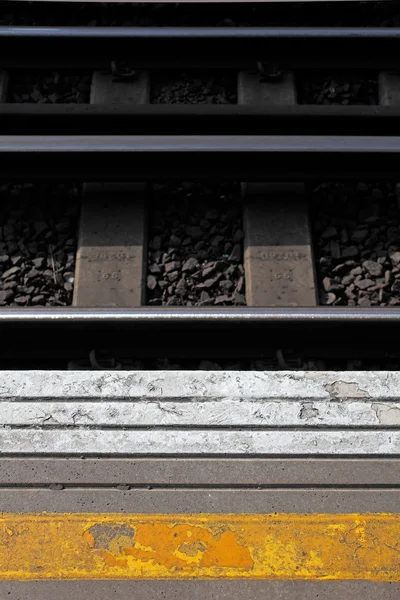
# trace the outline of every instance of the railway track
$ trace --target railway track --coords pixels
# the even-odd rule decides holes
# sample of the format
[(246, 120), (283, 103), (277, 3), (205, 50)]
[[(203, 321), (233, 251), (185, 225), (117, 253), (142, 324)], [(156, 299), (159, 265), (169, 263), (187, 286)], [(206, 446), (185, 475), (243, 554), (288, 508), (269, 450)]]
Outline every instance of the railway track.
[[(399, 453), (398, 334), (400, 309), (380, 304), (370, 308), (319, 305), (306, 181), (316, 178), (397, 180), (400, 139), (398, 132), (400, 79), (386, 70), (394, 66), (393, 52), (400, 40), (400, 31), (290, 31), (207, 30), (193, 38), (193, 31), (99, 30), (0, 30), (0, 48), (4, 53), (0, 113), (0, 179), (20, 181), (63, 178), (84, 181), (72, 307), (0, 308), (0, 334), (7, 343), (0, 345), (0, 512), (0, 594), (15, 600), (71, 596), (105, 599), (115, 594), (142, 597), (246, 598), (267, 593), (269, 598), (353, 598), (365, 593), (376, 599), (395, 600), (399, 591)], [(220, 268), (243, 268), (247, 306), (223, 306), (230, 301), (216, 260), (209, 275), (221, 292), (210, 298), (222, 306), (147, 306), (149, 286), (147, 256), (159, 250), (148, 246), (149, 181), (160, 178), (216, 177), (242, 181), (243, 237), (230, 246)], [(357, 44), (357, 68), (379, 64), (379, 107), (313, 107), (297, 105), (295, 81), (282, 50), (293, 32), (294, 66), (305, 68), (325, 59), (336, 43)], [(207, 65), (223, 36), (226, 45), (213, 66), (238, 64), (238, 106), (181, 107), (149, 106), (151, 74), (157, 56), (165, 65), (177, 64), (183, 36), (189, 42), (185, 65), (199, 55)], [(65, 41), (74, 46), (67, 66), (93, 67), (89, 106), (7, 105), (8, 68), (51, 65), (65, 55)], [(135, 49), (137, 75), (120, 79), (103, 67), (118, 58)], [(174, 363), (204, 359), (246, 362), (247, 369), (215, 370), (215, 365), (177, 370)], [(282, 75), (262, 81), (254, 65), (270, 56), (271, 50), (281, 58)], [(146, 368), (146, 359), (171, 358), (166, 369)], [(311, 365), (324, 358), (335, 370), (316, 371)], [(348, 368), (347, 361), (365, 360), (365, 373)], [(168, 272), (173, 273), (179, 269), (170, 256)], [(314, 51), (317, 36), (321, 43), (319, 58)], [(201, 269), (196, 260), (186, 271)], [(369, 363), (379, 367), (367, 372)]]

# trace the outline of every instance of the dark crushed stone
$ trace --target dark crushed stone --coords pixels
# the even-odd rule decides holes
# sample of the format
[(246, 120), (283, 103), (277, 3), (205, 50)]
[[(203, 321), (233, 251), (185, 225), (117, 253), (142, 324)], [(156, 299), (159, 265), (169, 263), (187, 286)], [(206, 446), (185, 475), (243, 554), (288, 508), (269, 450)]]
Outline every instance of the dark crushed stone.
[(209, 73), (199, 72), (171, 71), (155, 72), (152, 79), (151, 102), (155, 104), (163, 103), (170, 104), (176, 103), (195, 104), (199, 103), (220, 104), (228, 104), (237, 103), (237, 92), (236, 73), (228, 74)]
[(377, 74), (364, 75), (362, 79), (358, 74), (353, 76), (349, 74), (343, 75), (339, 73), (328, 75), (314, 75), (306, 79), (298, 79), (298, 100), (300, 104), (345, 105), (374, 105), (378, 104), (378, 87)]
[(242, 224), (242, 213), (240, 201), (240, 187), (236, 184), (206, 185), (189, 182), (185, 182), (178, 186), (172, 184), (154, 186), (154, 205), (151, 212), (152, 218), (150, 226), (147, 286), (147, 304), (152, 305), (180, 306), (245, 305), (245, 285), (242, 241), (243, 237)]
[(90, 99), (90, 95), (91, 73), (85, 73), (73, 74), (66, 72), (59, 71), (51, 72), (39, 72), (35, 70), (35, 72), (21, 72), (17, 71), (11, 74), (9, 88), (9, 101), (15, 103), (44, 103), (49, 104), (72, 103), (89, 103)]
[(74, 278), (76, 248), (77, 242), (76, 238), (79, 207), (80, 189), (73, 185), (43, 186), (27, 184), (23, 185), (4, 185), (0, 187), (0, 306), (66, 306), (71, 304)]
[(400, 306), (400, 210), (396, 196), (394, 183), (374, 184), (357, 183), (359, 184), (322, 184), (313, 191), (313, 207), (314, 249), (318, 274), (321, 304), (357, 306)]

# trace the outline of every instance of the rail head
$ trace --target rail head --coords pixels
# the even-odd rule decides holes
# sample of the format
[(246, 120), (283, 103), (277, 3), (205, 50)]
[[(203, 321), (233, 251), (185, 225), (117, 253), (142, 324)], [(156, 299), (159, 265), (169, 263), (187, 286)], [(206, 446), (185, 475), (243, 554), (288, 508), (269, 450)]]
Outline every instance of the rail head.
[(0, 326), (8, 324), (69, 324), (135, 324), (139, 325), (152, 324), (212, 324), (222, 326), (226, 324), (255, 324), (262, 323), (266, 324), (283, 323), (291, 324), (300, 323), (307, 324), (311, 327), (318, 324), (368, 324), (375, 323), (396, 324), (400, 323), (400, 308), (396, 307), (384, 308), (366, 308), (332, 307), (319, 306), (312, 308), (252, 308), (248, 307), (238, 308), (226, 307), (222, 309), (197, 307), (193, 309), (187, 307), (171, 308), (144, 307), (128, 309), (108, 308), (76, 308), (72, 307), (64, 308), (53, 307), (49, 309), (45, 308), (8, 308), (2, 307), (0, 311)]

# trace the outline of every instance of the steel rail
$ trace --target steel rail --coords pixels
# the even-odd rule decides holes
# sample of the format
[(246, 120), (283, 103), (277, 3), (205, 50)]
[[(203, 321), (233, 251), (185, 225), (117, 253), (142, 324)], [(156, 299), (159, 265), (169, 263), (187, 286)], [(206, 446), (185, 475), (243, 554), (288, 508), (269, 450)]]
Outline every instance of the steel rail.
[(397, 180), (400, 151), (400, 137), (380, 136), (161, 136), (1, 136), (0, 141), (0, 179), (25, 181), (43, 179), (50, 180), (63, 179), (103, 181), (108, 180), (143, 180), (187, 178), (210, 178), (237, 180), (261, 180), (280, 181), (284, 180), (337, 179)]
[(115, 152), (122, 153), (185, 153), (189, 152), (202, 153), (236, 152), (251, 153), (281, 153), (304, 152), (341, 153), (346, 152), (351, 154), (358, 153), (367, 154), (374, 153), (397, 154), (400, 150), (400, 137), (380, 136), (373, 137), (369, 136), (259, 136), (203, 136), (182, 135), (178, 136), (62, 136), (1, 136), (0, 141), (0, 153), (34, 152), (39, 153), (80, 153), (78, 154)]
[(283, 350), (283, 357), (306, 356), (321, 359), (326, 356), (341, 361), (349, 358), (383, 360), (387, 363), (400, 361), (400, 352), (398, 341), (400, 330), (400, 308), (355, 309), (326, 307), (289, 309), (274, 308), (176, 308), (142, 307), (137, 309), (45, 308), (25, 309), (1, 308), (0, 313), (0, 335), (4, 343), (0, 345), (0, 366), (15, 366), (16, 359), (23, 368), (34, 368), (52, 361), (88, 358), (93, 348), (110, 356), (135, 357), (139, 359), (171, 357), (207, 359), (218, 358), (276, 358), (276, 350)]
[(400, 43), (400, 28), (312, 27), (154, 27), (11, 27), (1, 26), (0, 31), (0, 52), (2, 68), (48, 67), (100, 68), (110, 66), (110, 61), (130, 59), (137, 68), (187, 67), (228, 68), (242, 68), (255, 67), (258, 61), (277, 64), (282, 68), (335, 68), (360, 68), (364, 69), (387, 68), (397, 68)]
[(189, 133), (193, 135), (320, 135), (375, 135), (400, 136), (400, 107), (372, 106), (351, 106), (289, 105), (275, 106), (259, 105), (255, 106), (235, 105), (136, 105), (46, 104), (0, 104), (0, 135), (185, 135)]
[(202, 325), (208, 323), (214, 326), (224, 326), (228, 324), (252, 324), (257, 325), (261, 323), (272, 324), (306, 324), (312, 327), (329, 324), (335, 325), (344, 324), (391, 324), (400, 324), (400, 307), (385, 308), (329, 307), (322, 306), (309, 308), (259, 308), (247, 307), (239, 308), (225, 307), (221, 308), (185, 307), (171, 307), (165, 308), (144, 306), (139, 308), (126, 309), (112, 308), (77, 308), (73, 307), (63, 308), (55, 307), (49, 308), (0, 308), (0, 326), (7, 324), (63, 324), (68, 326), (72, 324), (83, 325), (110, 325), (117, 324), (146, 325), (151, 324), (155, 326), (176, 323)]

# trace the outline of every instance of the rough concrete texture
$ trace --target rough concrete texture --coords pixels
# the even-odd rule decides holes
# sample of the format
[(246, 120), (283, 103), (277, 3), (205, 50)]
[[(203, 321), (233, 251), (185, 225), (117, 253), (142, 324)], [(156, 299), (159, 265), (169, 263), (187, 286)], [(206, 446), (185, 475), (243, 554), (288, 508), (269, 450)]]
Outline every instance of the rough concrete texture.
[(308, 514), (313, 513), (330, 513), (334, 514), (355, 513), (399, 513), (399, 488), (381, 489), (350, 488), (320, 489), (311, 488), (295, 489), (249, 489), (244, 486), (240, 489), (216, 489), (211, 485), (206, 487), (194, 489), (177, 489), (172, 487), (165, 489), (152, 488), (123, 490), (115, 489), (104, 489), (97, 487), (58, 490), (33, 488), (23, 489), (0, 489), (0, 512), (29, 513), (42, 512), (57, 513), (72, 512), (85, 513), (85, 512), (162, 514), (213, 513), (242, 513), (251, 514), (283, 512)]
[(368, 455), (394, 455), (400, 453), (400, 434), (399, 373), (387, 372), (313, 372), (158, 372), (4, 372), (0, 377), (0, 451), (5, 454), (30, 455), (88, 455), (137, 456), (172, 455), (269, 455), (273, 456)]
[(3, 426), (22, 426), (27, 425), (44, 427), (67, 426), (115, 427), (164, 426), (184, 426), (225, 427), (246, 425), (256, 428), (262, 426), (278, 427), (283, 426), (325, 426), (359, 427), (387, 425), (392, 426), (400, 426), (400, 403), (390, 401), (374, 402), (363, 400), (340, 402), (328, 400), (302, 401), (294, 401), (259, 399), (218, 399), (206, 397), (197, 400), (187, 399), (162, 401), (154, 399), (135, 400), (131, 402), (118, 401), (70, 402), (50, 402), (46, 400), (35, 402), (4, 401), (0, 403), (1, 411), (0, 421)]
[(400, 583), (381, 583), (360, 581), (296, 582), (252, 581), (179, 581), (175, 582), (157, 581), (88, 581), (41, 581), (39, 582), (4, 582), (0, 584), (0, 593), (13, 600), (54, 600), (55, 596), (59, 600), (69, 600), (74, 596), (82, 600), (110, 600), (110, 598), (150, 598), (154, 600), (180, 600), (185, 597), (194, 600), (253, 600), (255, 598), (273, 600), (335, 600), (352, 600), (363, 597), (378, 600), (393, 600), (400, 596)]
[(199, 457), (180, 457), (105, 458), (54, 457), (0, 457), (0, 487), (12, 487), (16, 485), (23, 487), (46, 486), (54, 491), (86, 486), (90, 487), (115, 488), (122, 492), (128, 489), (153, 486), (158, 488), (175, 486), (184, 487), (226, 488), (238, 486), (260, 488), (304, 486), (347, 487), (377, 486), (389, 488), (398, 486), (400, 479), (400, 460), (387, 457), (346, 458), (328, 457), (294, 458), (226, 457), (210, 459)]
[(8, 401), (35, 399), (52, 401), (61, 400), (111, 400), (168, 399), (172, 400), (206, 398), (285, 400), (319, 401), (323, 400), (340, 402), (346, 400), (383, 401), (390, 400), (394, 402), (400, 399), (400, 372), (369, 372), (347, 371), (343, 372), (281, 371), (277, 372), (243, 371), (121, 371), (115, 372), (97, 371), (3, 371), (0, 374), (0, 400)]
[(270, 430), (195, 429), (147, 428), (130, 430), (120, 429), (92, 429), (84, 428), (48, 429), (28, 427), (24, 429), (4, 428), (0, 434), (0, 450), (1, 454), (78, 455), (171, 455), (212, 455), (216, 456), (243, 455), (312, 455), (400, 455), (400, 431), (387, 430), (375, 431), (334, 430), (330, 431), (325, 429), (297, 431), (280, 429)]

